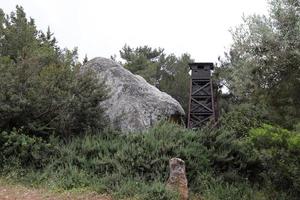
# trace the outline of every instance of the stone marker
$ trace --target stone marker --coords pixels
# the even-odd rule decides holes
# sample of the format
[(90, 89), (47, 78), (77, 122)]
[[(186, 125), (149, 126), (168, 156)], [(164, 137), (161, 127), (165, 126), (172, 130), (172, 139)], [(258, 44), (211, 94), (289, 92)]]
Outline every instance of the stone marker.
[(185, 163), (182, 159), (178, 158), (173, 158), (169, 160), (170, 174), (168, 181), (167, 182), (167, 188), (174, 190), (178, 192), (180, 196), (180, 200), (188, 200), (188, 185), (186, 175), (185, 167)]

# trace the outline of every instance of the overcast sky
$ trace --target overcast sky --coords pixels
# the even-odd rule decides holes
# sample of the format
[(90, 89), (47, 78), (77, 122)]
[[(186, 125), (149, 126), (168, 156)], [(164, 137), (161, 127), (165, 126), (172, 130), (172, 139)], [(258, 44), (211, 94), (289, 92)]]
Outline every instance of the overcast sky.
[(89, 59), (97, 56), (108, 57), (114, 54), (118, 55), (119, 50), (126, 44), (134, 47), (142, 45), (148, 45), (152, 47), (163, 47), (167, 53), (174, 53), (178, 56), (188, 51), (195, 60), (200, 62), (211, 61), (215, 62), (219, 56), (222, 56), (231, 43), (231, 36), (228, 30), (242, 22), (241, 15), (258, 14), (262, 14), (267, 13), (267, 5), (266, 0), (0, 0), (0, 7), (7, 13), (11, 12), (17, 4), (23, 6), (27, 15), (35, 19), (38, 29), (46, 31), (48, 25), (59, 42), (60, 46), (69, 48), (78, 47), (81, 60), (86, 53)]

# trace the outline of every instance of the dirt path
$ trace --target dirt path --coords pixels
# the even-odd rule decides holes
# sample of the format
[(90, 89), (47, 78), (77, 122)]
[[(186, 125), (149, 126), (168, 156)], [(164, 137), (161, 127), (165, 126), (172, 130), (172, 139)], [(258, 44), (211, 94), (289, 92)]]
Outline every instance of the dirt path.
[(113, 200), (109, 196), (96, 194), (97, 193), (86, 193), (82, 194), (66, 193), (61, 194), (57, 193), (54, 193), (40, 189), (35, 189), (23, 187), (24, 186), (6, 185), (0, 183), (0, 200)]

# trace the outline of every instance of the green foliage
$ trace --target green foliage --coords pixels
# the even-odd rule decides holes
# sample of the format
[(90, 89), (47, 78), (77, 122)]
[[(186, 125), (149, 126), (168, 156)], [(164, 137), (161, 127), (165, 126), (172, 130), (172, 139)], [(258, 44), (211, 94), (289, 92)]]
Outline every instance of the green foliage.
[(270, 3), (270, 12), (268, 16), (257, 16), (257, 15), (246, 17), (243, 24), (242, 24), (232, 31), (233, 41), (230, 51), (226, 56), (226, 60), (222, 61), (221, 68), (217, 69), (221, 75), (220, 81), (226, 84), (232, 94), (241, 102), (250, 102), (256, 105), (258, 104), (267, 106), (269, 119), (278, 124), (290, 128), (299, 121), (300, 115), (299, 90), (300, 92), (300, 67), (299, 69), (300, 57), (299, 51), (300, 43), (300, 29), (299, 0), (272, 0)]
[[(299, 179), (299, 133), (294, 133), (264, 124), (261, 128), (250, 129), (262, 125), (258, 122), (251, 123), (252, 114), (248, 109), (237, 110), (222, 119), (226, 124), (212, 130), (208, 126), (205, 130), (192, 131), (173, 124), (161, 123), (145, 132), (125, 135), (107, 130), (98, 135), (90, 134), (72, 138), (66, 143), (60, 140), (51, 140), (47, 143), (37, 138), (19, 133), (2, 133), (0, 142), (10, 144), (9, 148), (3, 145), (2, 157), (8, 156), (4, 160), (5, 166), (15, 166), (13, 156), (19, 156), (20, 163), (19, 168), (2, 168), (2, 174), (16, 180), (32, 185), (44, 185), (55, 190), (76, 190), (80, 189), (91, 190), (103, 193), (109, 193), (117, 198), (146, 199), (154, 195), (161, 199), (173, 199), (175, 194), (166, 190), (163, 184), (168, 179), (168, 160), (173, 157), (179, 157), (186, 161), (186, 168), (191, 197), (195, 194), (199, 194), (207, 199), (297, 199)], [(26, 140), (26, 145), (22, 145), (22, 140)], [(238, 121), (241, 127), (235, 126)], [(39, 154), (37, 158), (32, 155)], [(269, 192), (274, 190), (278, 192)]]
[(11, 132), (0, 132), (0, 161), (1, 159), (0, 167), (4, 169), (5, 168), (23, 167), (37, 169), (44, 168), (50, 161), (52, 156), (55, 155), (57, 149), (55, 145), (53, 145), (54, 139), (52, 138), (51, 142), (48, 143), (37, 137), (25, 135), (22, 130), (13, 129)]
[[(293, 132), (281, 128), (263, 124), (264, 118), (250, 103), (249, 105), (238, 106), (230, 112), (223, 116), (220, 120), (220, 127), (212, 130), (208, 126), (201, 137), (201, 142), (207, 147), (209, 154), (209, 159), (216, 175), (226, 182), (235, 184), (249, 181), (254, 184), (258, 184), (270, 191), (275, 190), (282, 194), (286, 192), (287, 198), (293, 199), (299, 195), (299, 175), (300, 171), (299, 150), (299, 132)], [(274, 195), (279, 197), (278, 194)]]
[(154, 183), (151, 187), (147, 189), (145, 194), (143, 198), (142, 199), (148, 200), (152, 200), (154, 196), (157, 200), (174, 200), (179, 199), (179, 195), (176, 193), (172, 191), (170, 191), (166, 189), (164, 184), (160, 183)]
[[(121, 135), (97, 136), (90, 135), (83, 138), (75, 138), (69, 143), (63, 146), (57, 160), (52, 163), (52, 167), (56, 170), (61, 169), (67, 164), (75, 165), (101, 177), (106, 174), (113, 174), (118, 175), (117, 181), (120, 181), (121, 177), (131, 177), (138, 180), (151, 181), (157, 180), (162, 181), (166, 180), (168, 176), (168, 162), (171, 157), (179, 157), (186, 160), (187, 169), (189, 172), (188, 179), (189, 177), (191, 187), (197, 184), (193, 177), (197, 176), (201, 171), (205, 171), (208, 166), (208, 162), (206, 150), (201, 144), (197, 142), (197, 135), (193, 132), (188, 132), (179, 127), (166, 124), (162, 124), (146, 133), (141, 134)], [(118, 182), (113, 184), (119, 184)]]
[[(223, 188), (224, 184), (232, 183), (227, 187), (234, 189), (234, 185), (238, 183), (238, 190), (241, 190), (241, 185), (248, 182), (252, 184), (257, 184), (264, 189), (266, 193), (276, 190), (276, 193), (272, 192), (272, 195), (263, 195), (262, 199), (268, 198), (283, 199), (296, 199), (299, 195), (299, 175), (300, 171), (299, 150), (299, 132), (293, 132), (279, 127), (275, 127), (270, 125), (262, 124), (263, 119), (253, 107), (244, 105), (244, 107), (239, 106), (235, 109), (223, 116), (220, 120), (221, 125), (216, 129), (212, 129), (208, 127), (200, 132), (201, 137), (200, 141), (208, 150), (209, 159), (213, 168), (213, 173), (222, 180), (218, 181), (216, 189), (219, 187)], [(243, 192), (240, 194), (244, 195), (247, 193)], [(253, 199), (249, 195), (247, 198)], [(223, 199), (222, 195), (218, 198)], [(217, 194), (220, 194), (224, 191), (221, 191)], [(248, 195), (252, 194), (250, 190)], [(213, 191), (210, 188), (209, 192)], [(204, 190), (202, 187), (200, 191)], [(228, 189), (228, 193), (231, 189)], [(238, 196), (236, 193), (234, 196)], [(242, 199), (245, 197), (239, 197)]]
[(248, 155), (252, 150), (249, 146), (242, 143), (243, 139), (248, 136), (249, 130), (253, 127), (258, 127), (261, 123), (260, 116), (253, 106), (246, 104), (245, 105), (236, 107), (220, 118), (218, 127), (212, 128), (209, 126), (200, 132), (201, 137), (201, 141), (208, 149), (210, 157), (211, 165), (214, 169), (215, 173), (222, 177), (227, 181), (234, 182), (242, 181), (255, 176), (258, 172), (260, 168), (260, 164), (255, 159)]
[(80, 69), (81, 65), (77, 60), (77, 48), (71, 51), (66, 49), (62, 50), (57, 46), (55, 38), (53, 38), (49, 28), (46, 34), (36, 29), (33, 19), (27, 20), (25, 13), (22, 7), (17, 6), (16, 12), (12, 12), (10, 16), (4, 16), (1, 9), (0, 16), (0, 79), (0, 130), (9, 130), (15, 127), (18, 128), (22, 127), (27, 133), (38, 135), (48, 135), (54, 132), (66, 137), (75, 134), (83, 133), (88, 130), (93, 130), (97, 131), (104, 127), (105, 121), (102, 115), (103, 112), (98, 103), (106, 98), (104, 87), (93, 73), (89, 72), (82, 73)]
[(261, 162), (263, 171), (262, 175), (266, 182), (271, 182), (277, 189), (289, 191), (291, 193), (295, 196), (299, 196), (300, 192), (300, 160), (299, 156), (300, 152), (300, 132), (293, 132), (277, 127), (265, 124), (262, 127), (253, 129), (250, 132), (249, 136), (248, 141), (253, 148), (254, 149), (253, 154), (257, 155), (257, 159)]
[(159, 84), (160, 74), (160, 66), (158, 62), (159, 58), (163, 55), (164, 50), (160, 48), (156, 49), (152, 49), (152, 48), (147, 46), (139, 47), (133, 49), (129, 46), (125, 45), (120, 52), (120, 54), (121, 58), (125, 60), (127, 62), (123, 66), (132, 72), (132, 73), (140, 75), (146, 79), (149, 83), (156, 86)]
[[(162, 123), (148, 132), (126, 135), (122, 135), (109, 131), (96, 135), (87, 135), (72, 138), (65, 144), (61, 141), (55, 141), (55, 145), (52, 149), (57, 149), (54, 154), (44, 155), (47, 160), (43, 161), (43, 167), (34, 173), (31, 173), (31, 169), (27, 167), (16, 174), (14, 177), (20, 181), (28, 182), (33, 185), (48, 184), (54, 189), (59, 188), (67, 190), (79, 188), (87, 188), (101, 192), (107, 192), (112, 193), (118, 197), (135, 197), (143, 199), (149, 199), (155, 195), (160, 199), (174, 199), (174, 193), (166, 190), (162, 183), (166, 181), (168, 177), (168, 162), (171, 157), (179, 157), (185, 160), (188, 173), (189, 184), (192, 191), (196, 191), (202, 180), (196, 179), (203, 171), (207, 171), (209, 164), (206, 150), (198, 140), (198, 134), (175, 125), (166, 123)], [(11, 174), (15, 169), (5, 168), (4, 174)], [(42, 148), (40, 154), (47, 153), (43, 150)], [(4, 162), (11, 163), (8, 159)], [(26, 155), (30, 152), (24, 151)]]
[(255, 186), (254, 186), (249, 183), (245, 182), (239, 183), (238, 182), (231, 184), (219, 178), (215, 178), (208, 174), (205, 174), (202, 178), (202, 187), (201, 189), (203, 198), (209, 200), (238, 200), (236, 199), (250, 200), (254, 199), (259, 200), (265, 200), (269, 199), (268, 195), (263, 191), (261, 191)]
[(176, 55), (171, 54), (170, 55), (164, 56), (160, 59), (160, 64), (162, 69), (161, 72), (161, 78), (159, 84), (159, 89), (167, 93), (177, 100), (181, 105), (185, 111), (187, 114), (188, 112), (189, 89), (190, 85), (190, 79), (188, 63), (192, 62), (191, 56), (188, 54), (184, 54), (179, 57), (174, 56)]
[(114, 196), (117, 198), (127, 197), (131, 199), (137, 199), (150, 200), (154, 198), (160, 200), (174, 200), (179, 199), (179, 197), (177, 193), (173, 191), (166, 189), (165, 184), (164, 184), (160, 182), (154, 182), (150, 184), (147, 184), (143, 182), (141, 182), (137, 180), (129, 180), (123, 182), (119, 189)]

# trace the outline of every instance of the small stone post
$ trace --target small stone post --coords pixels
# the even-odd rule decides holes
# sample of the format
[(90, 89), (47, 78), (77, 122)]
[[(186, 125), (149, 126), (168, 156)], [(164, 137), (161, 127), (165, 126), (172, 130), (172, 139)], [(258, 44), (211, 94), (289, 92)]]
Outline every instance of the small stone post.
[(169, 160), (170, 174), (169, 178), (167, 182), (167, 188), (174, 190), (178, 192), (180, 196), (180, 200), (188, 200), (188, 185), (186, 175), (185, 167), (185, 163), (182, 159), (178, 158), (173, 158)]

